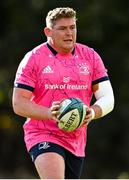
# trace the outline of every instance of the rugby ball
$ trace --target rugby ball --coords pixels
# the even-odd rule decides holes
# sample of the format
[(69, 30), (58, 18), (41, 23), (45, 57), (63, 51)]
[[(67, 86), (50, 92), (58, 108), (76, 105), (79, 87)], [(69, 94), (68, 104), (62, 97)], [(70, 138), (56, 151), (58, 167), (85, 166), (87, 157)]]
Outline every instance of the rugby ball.
[(58, 118), (59, 120), (58, 125), (59, 129), (70, 132), (73, 131), (81, 126), (85, 117), (87, 109), (87, 106), (78, 98), (69, 98), (67, 99), (66, 99), (62, 101), (60, 106)]

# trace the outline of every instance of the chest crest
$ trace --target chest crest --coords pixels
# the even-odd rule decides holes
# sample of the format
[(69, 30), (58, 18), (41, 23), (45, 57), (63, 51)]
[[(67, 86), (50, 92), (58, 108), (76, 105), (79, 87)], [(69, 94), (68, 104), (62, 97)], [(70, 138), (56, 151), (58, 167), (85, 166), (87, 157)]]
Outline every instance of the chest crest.
[(90, 70), (88, 65), (86, 64), (88, 63), (81, 63), (77, 66), (79, 70), (80, 75), (81, 74), (86, 75), (90, 74)]

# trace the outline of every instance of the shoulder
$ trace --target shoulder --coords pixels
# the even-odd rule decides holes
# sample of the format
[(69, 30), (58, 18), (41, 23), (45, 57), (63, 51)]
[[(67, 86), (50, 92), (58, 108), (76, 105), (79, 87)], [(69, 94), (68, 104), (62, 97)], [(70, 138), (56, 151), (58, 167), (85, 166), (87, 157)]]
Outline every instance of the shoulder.
[(43, 54), (41, 53), (45, 53), (49, 50), (48, 49), (46, 45), (46, 43), (43, 43), (39, 45), (32, 49), (29, 53), (34, 56), (39, 56)]
[(46, 51), (47, 50), (46, 46), (47, 47), (46, 43), (43, 43), (39, 45), (32, 49), (32, 52), (35, 54), (39, 52)]
[(22, 61), (26, 62), (26, 63), (30, 61), (34, 61), (41, 57), (42, 54), (43, 56), (43, 51), (45, 54), (47, 50), (46, 43), (42, 43), (44, 44), (41, 44), (35, 47), (31, 50), (27, 52), (22, 60)]
[(88, 46), (84, 44), (78, 43), (76, 43), (75, 47), (78, 52), (79, 50), (79, 52), (87, 55), (90, 54), (88, 55), (93, 55), (95, 51), (93, 48)]
[(47, 49), (46, 43), (43, 43), (35, 47), (31, 50), (26, 53), (25, 56), (28, 55), (38, 55), (42, 52), (43, 52), (47, 51), (48, 47)]
[(84, 56), (88, 59), (92, 60), (101, 59), (100, 55), (98, 54), (96, 50), (94, 50), (94, 48), (88, 46), (80, 43), (76, 43), (75, 50), (76, 48), (76, 51)]
[(75, 46), (75, 48), (79, 50), (80, 48), (80, 50), (89, 51), (93, 51), (95, 50), (91, 47), (90, 47), (87, 45), (79, 43), (76, 43)]
[(86, 45), (80, 43), (76, 43), (75, 48), (77, 52), (87, 57), (88, 58), (93, 58), (95, 51), (93, 48)]

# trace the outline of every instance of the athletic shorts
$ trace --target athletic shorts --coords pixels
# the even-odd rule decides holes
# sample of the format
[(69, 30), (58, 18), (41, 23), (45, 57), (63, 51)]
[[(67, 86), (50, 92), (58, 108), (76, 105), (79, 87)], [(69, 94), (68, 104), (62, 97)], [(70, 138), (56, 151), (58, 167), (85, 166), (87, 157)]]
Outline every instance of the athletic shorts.
[(29, 153), (31, 157), (33, 162), (34, 162), (38, 155), (43, 154), (41, 153), (54, 152), (59, 154), (64, 158), (65, 162), (65, 179), (80, 179), (82, 171), (84, 161), (84, 157), (78, 157), (73, 154), (61, 146), (54, 143), (48, 142), (41, 142), (43, 143), (39, 143), (34, 146), (30, 149)]

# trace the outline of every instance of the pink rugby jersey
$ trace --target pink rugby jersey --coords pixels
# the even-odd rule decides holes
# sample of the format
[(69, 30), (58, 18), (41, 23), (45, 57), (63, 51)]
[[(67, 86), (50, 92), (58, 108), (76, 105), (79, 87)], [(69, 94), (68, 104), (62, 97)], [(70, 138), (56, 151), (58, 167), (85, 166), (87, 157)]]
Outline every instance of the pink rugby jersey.
[[(55, 51), (48, 43), (44, 43), (39, 46), (35, 48), (31, 51), (27, 53), (21, 62), (18, 68), (15, 79), (14, 86), (18, 88), (22, 88), (33, 92), (33, 96), (32, 101), (38, 104), (43, 106), (50, 107), (53, 101), (59, 101), (65, 98), (74, 97), (80, 98), (83, 102), (89, 106), (93, 95), (92, 89), (92, 85), (103, 81), (108, 80), (107, 70), (106, 70), (102, 61), (100, 57), (93, 49), (81, 44), (76, 43), (75, 47), (72, 53), (65, 55), (60, 54)], [(28, 118), (23, 127), (24, 128), (25, 140), (26, 146), (29, 152), (31, 147), (40, 142), (45, 142), (47, 141), (55, 143), (62, 146), (77, 156), (85, 156), (85, 150), (87, 135), (87, 127), (85, 126), (79, 128), (72, 132), (66, 132), (59, 129), (55, 120), (40, 120), (32, 119)]]

